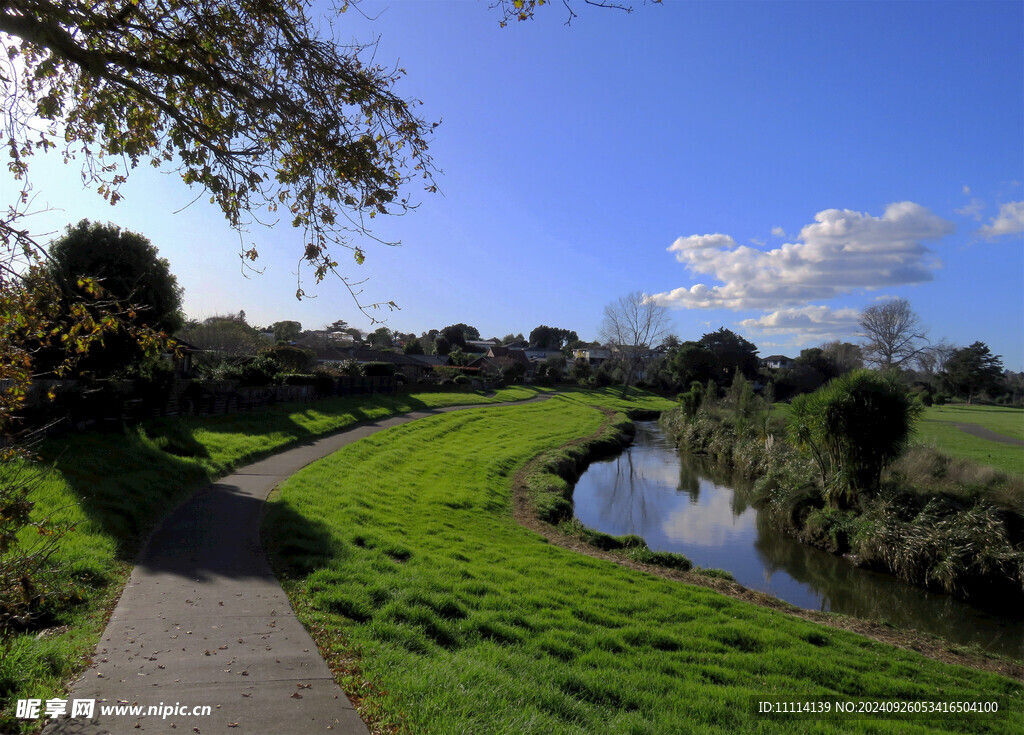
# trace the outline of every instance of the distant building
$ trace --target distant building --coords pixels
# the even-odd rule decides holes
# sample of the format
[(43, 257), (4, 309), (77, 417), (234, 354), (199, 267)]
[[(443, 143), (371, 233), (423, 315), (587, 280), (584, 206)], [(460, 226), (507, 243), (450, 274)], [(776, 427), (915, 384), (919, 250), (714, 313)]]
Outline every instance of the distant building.
[(346, 332), (329, 332), (325, 330), (312, 330), (304, 333), (293, 345), (309, 349), (313, 349), (335, 347), (343, 347), (355, 345), (355, 341), (352, 335)]
[(762, 366), (773, 370), (792, 367), (794, 361), (793, 359), (783, 355), (773, 355), (764, 358), (760, 361)]
[(559, 356), (563, 356), (561, 350), (553, 349), (528, 348), (522, 351), (530, 362), (535, 364), (542, 363), (550, 357)]
[(596, 348), (582, 348), (574, 350), (573, 354), (573, 358), (578, 361), (582, 360), (587, 362), (592, 367), (596, 367), (607, 360), (611, 358), (611, 351), (607, 348), (600, 347)]
[(401, 372), (411, 379), (431, 373), (435, 366), (447, 365), (449, 361), (448, 356), (424, 355), (408, 355), (391, 351), (384, 351), (359, 347), (312, 347), (317, 364), (334, 367), (351, 360), (359, 364), (378, 362), (393, 364), (397, 372)]
[(511, 348), (507, 346), (492, 345), (480, 360), (471, 364), (479, 363), (479, 367), (499, 371), (514, 364), (522, 365), (527, 375), (531, 375), (534, 371), (534, 366), (524, 350)]

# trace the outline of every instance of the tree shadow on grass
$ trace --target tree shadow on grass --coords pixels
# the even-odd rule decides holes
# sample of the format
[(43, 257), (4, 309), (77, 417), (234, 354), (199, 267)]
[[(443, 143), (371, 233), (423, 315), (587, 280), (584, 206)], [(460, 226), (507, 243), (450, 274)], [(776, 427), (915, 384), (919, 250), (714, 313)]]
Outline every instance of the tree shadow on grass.
[[(314, 432), (293, 419), (299, 406), (288, 404), (257, 412), (207, 417), (179, 417), (149, 421), (141, 427), (115, 432), (93, 432), (71, 435), (47, 442), (40, 453), (63, 476), (83, 514), (96, 529), (116, 540), (118, 560), (134, 562), (148, 533), (175, 506), (214, 478), (209, 450), (196, 438), (197, 432), (246, 436), (274, 433), (288, 437), (286, 443), (272, 448), (248, 452), (232, 463), (235, 467), (297, 446), (307, 446), (328, 435), (384, 420), (398, 413), (434, 414), (445, 411), (405, 394), (377, 397), (372, 407), (366, 406), (366, 396), (335, 399), (310, 405), (310, 409), (348, 414), (353, 421), (332, 431)], [(390, 409), (386, 415), (372, 416), (366, 409), (377, 407)]]
[(88, 522), (83, 530), (94, 530), (115, 539), (118, 560), (133, 561), (147, 533), (170, 509), (209, 479), (209, 473), (199, 459), (179, 456), (163, 451), (137, 433), (123, 433), (91, 433), (67, 437), (43, 447), (41, 454), (63, 478), (70, 490), (69, 502), (77, 503)]

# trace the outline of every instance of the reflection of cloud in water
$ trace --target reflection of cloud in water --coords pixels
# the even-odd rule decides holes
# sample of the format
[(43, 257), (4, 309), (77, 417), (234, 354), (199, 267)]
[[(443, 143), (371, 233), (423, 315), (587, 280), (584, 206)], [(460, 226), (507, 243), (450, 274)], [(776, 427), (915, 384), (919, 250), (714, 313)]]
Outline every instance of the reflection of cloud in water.
[(944, 636), (959, 643), (976, 643), (994, 651), (1018, 657), (1024, 656), (1024, 629), (1016, 617), (1011, 621), (998, 620), (955, 600), (904, 585), (894, 578), (856, 568), (844, 560), (789, 538), (748, 505), (746, 492), (729, 489), (732, 481), (715, 474), (712, 467), (692, 457), (677, 454), (672, 444), (653, 432), (638, 426), (637, 445), (613, 460), (592, 464), (577, 485), (574, 497), (576, 516), (590, 527), (612, 534), (639, 533), (652, 548), (686, 554), (698, 565), (727, 569), (744, 585), (769, 592), (798, 605), (871, 618), (878, 618)]
[(699, 546), (716, 547), (743, 538), (749, 538), (756, 535), (756, 514), (752, 509), (738, 516), (733, 516), (731, 496), (728, 492), (701, 492), (700, 502), (686, 506), (674, 511), (668, 515), (662, 525), (662, 530), (671, 541)]

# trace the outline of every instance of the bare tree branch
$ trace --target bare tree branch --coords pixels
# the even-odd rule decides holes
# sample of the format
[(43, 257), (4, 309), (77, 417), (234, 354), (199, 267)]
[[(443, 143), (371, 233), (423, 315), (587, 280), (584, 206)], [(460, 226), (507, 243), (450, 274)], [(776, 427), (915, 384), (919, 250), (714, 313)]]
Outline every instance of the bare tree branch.
[(658, 303), (651, 297), (641, 292), (635, 292), (622, 297), (604, 307), (604, 318), (599, 331), (599, 338), (620, 355), (625, 373), (623, 396), (627, 394), (631, 382), (644, 357), (655, 345), (659, 344), (668, 331), (669, 325), (668, 309)]
[(866, 361), (883, 369), (902, 366), (919, 356), (927, 344), (927, 332), (920, 323), (920, 319), (911, 309), (908, 301), (904, 299), (898, 299), (868, 307), (861, 314), (859, 322), (866, 339), (863, 348)]

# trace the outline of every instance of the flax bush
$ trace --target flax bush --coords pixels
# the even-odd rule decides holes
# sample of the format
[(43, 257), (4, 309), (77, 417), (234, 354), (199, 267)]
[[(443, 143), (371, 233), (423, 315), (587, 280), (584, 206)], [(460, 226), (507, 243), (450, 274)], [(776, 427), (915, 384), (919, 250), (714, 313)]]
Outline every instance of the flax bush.
[(912, 433), (914, 422), (920, 413), (920, 407), (913, 402), (894, 376), (863, 370), (856, 370), (834, 379), (814, 393), (793, 398), (788, 426), (790, 438), (798, 448), (813, 459), (819, 470), (825, 500), (832, 506), (847, 508), (877, 493), (883, 468), (902, 454)]

